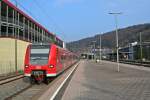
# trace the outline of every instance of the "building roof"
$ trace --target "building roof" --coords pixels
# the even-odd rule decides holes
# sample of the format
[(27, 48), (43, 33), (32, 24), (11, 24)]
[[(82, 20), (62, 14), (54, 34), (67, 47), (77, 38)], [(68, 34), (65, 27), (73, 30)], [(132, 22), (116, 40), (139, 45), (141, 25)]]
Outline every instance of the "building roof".
[[(1, 0), (4, 2), (9, 6), (16, 10), (17, 11), (25, 17), (27, 18), (39, 27), (45, 31), (49, 34), (55, 36), (53, 33), (48, 31), (47, 29), (37, 22), (32, 18), (25, 13), (21, 10), (18, 8), (8, 0)], [(63, 40), (59, 39), (56, 35), (56, 38), (62, 41)]]

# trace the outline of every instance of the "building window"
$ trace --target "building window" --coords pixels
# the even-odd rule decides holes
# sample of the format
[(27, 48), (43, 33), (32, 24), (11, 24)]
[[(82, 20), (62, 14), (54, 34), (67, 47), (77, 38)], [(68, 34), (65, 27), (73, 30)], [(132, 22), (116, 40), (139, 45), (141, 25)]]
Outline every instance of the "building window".
[(13, 35), (13, 27), (8, 27), (8, 36), (12, 37)]
[(6, 26), (1, 26), (1, 36), (6, 36), (6, 32), (7, 30)]
[(1, 15), (2, 21), (5, 21), (6, 22), (7, 8), (7, 5), (3, 2), (2, 1), (1, 8)]
[(23, 30), (21, 29), (19, 29), (19, 36), (22, 40), (23, 38)]
[(8, 8), (8, 21), (9, 23), (13, 23), (13, 9), (9, 7)]

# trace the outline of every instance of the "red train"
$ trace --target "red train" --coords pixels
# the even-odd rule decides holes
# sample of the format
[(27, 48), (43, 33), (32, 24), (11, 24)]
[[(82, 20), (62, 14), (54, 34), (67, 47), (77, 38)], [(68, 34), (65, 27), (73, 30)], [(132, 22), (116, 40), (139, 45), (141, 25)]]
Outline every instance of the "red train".
[(58, 75), (61, 73), (70, 66), (76, 62), (78, 57), (76, 55), (69, 51), (63, 48), (61, 48), (57, 46), (54, 44), (30, 44), (27, 48), (25, 57), (24, 68), (24, 76), (30, 77), (31, 81), (31, 82), (35, 82), (35, 81), (39, 83), (45, 81), (47, 84), (49, 80), (50, 79)]

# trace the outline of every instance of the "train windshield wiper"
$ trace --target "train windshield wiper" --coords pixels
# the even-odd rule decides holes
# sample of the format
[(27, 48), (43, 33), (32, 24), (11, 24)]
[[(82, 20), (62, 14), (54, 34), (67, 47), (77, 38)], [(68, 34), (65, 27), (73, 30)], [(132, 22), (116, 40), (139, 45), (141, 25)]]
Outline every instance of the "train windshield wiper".
[(33, 57), (35, 58), (31, 58), (31, 60), (38, 60), (42, 58), (40, 57)]

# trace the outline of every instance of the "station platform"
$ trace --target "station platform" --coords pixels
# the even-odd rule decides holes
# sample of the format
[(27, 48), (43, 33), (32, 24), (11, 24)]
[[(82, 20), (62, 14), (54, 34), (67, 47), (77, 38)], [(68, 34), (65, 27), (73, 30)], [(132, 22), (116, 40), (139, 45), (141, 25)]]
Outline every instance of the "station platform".
[(81, 61), (81, 62), (74, 74), (67, 87), (65, 90), (63, 95), (61, 99), (64, 100), (150, 100), (150, 68), (146, 68), (141, 66), (136, 66), (124, 64), (120, 64), (120, 72), (117, 72), (117, 64), (113, 62), (102, 61), (101, 63), (97, 63), (93, 61), (89, 61), (85, 60), (83, 61)]

